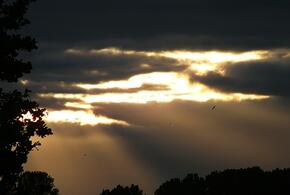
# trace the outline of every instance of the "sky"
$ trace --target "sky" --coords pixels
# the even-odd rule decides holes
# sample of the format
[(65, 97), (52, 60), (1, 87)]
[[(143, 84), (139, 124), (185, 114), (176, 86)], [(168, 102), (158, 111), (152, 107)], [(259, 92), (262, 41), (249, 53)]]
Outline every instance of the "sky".
[(54, 135), (41, 140), (42, 146), (30, 154), (25, 170), (34, 170), (45, 171), (55, 178), (55, 183), (63, 195), (88, 195), (100, 193), (104, 189), (113, 187), (118, 184), (124, 185), (137, 184), (149, 195), (163, 182), (174, 177), (184, 177), (187, 173), (194, 172), (204, 175), (215, 170), (259, 166), (267, 170), (279, 168), (289, 167), (290, 111), (290, 2), (285, 0), (239, 0), (235, 1), (225, 0), (216, 1), (204, 0), (156, 0), (138, 1), (128, 0), (116, 1), (110, 0), (102, 1), (84, 0), (80, 1), (58, 0), (38, 1), (30, 6), (27, 15), (31, 23), (23, 32), (36, 38), (38, 42), (38, 49), (24, 56), (32, 61), (33, 71), (21, 79), (20, 84), (32, 90), (34, 99), (49, 112), (46, 118), (48, 125), (53, 129)]

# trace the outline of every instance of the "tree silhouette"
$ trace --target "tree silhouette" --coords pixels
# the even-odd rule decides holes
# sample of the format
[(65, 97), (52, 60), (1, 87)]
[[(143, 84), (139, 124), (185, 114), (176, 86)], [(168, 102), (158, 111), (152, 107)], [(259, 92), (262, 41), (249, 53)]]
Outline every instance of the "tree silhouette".
[[(0, 172), (0, 194), (10, 194), (14, 191), (17, 180), (23, 169), (23, 165), (27, 160), (27, 155), (35, 148), (40, 145), (40, 143), (31, 139), (35, 136), (43, 137), (52, 134), (52, 130), (48, 128), (43, 120), (43, 116), (45, 115), (45, 109), (39, 108), (38, 104), (30, 99), (28, 89), (23, 93), (16, 90), (12, 91), (6, 91), (0, 86)], [(31, 63), (22, 59), (19, 59), (19, 54), (24, 51), (30, 52), (32, 49), (36, 49), (36, 41), (32, 38), (28, 36), (22, 36), (19, 32), (23, 26), (29, 23), (27, 19), (23, 18), (28, 6), (33, 0), (0, 0), (0, 81), (5, 82), (17, 82), (20, 77), (25, 73), (29, 73), (31, 69)]]
[[(51, 134), (51, 129), (47, 128), (45, 123), (42, 118), (44, 115), (44, 109), (38, 107), (37, 103), (30, 100), (27, 91), (23, 94), (21, 92), (15, 91), (9, 93), (5, 93), (0, 91), (0, 156), (1, 162), (0, 171), (0, 175), (2, 179), (0, 183), (0, 188), (5, 191), (12, 188), (16, 181), (17, 177), (23, 170), (22, 166), (27, 160), (27, 156), (32, 149), (40, 145), (41, 143), (32, 141), (31, 138), (36, 135), (42, 137)], [(30, 113), (25, 116), (26, 113)]]
[(24, 16), (27, 10), (28, 5), (35, 0), (17, 0), (13, 1), (9, 0), (0, 0), (0, 65), (0, 80), (5, 80), (9, 82), (14, 82), (18, 80), (24, 73), (29, 73), (31, 70), (31, 62), (27, 61), (26, 62), (21, 59), (18, 59), (19, 54), (23, 51), (30, 51), (37, 48), (35, 39), (34, 39), (29, 36), (22, 36), (18, 31), (25, 25), (29, 23), (29, 22)]
[(206, 189), (205, 180), (202, 178), (197, 175), (199, 174), (189, 174), (182, 180), (181, 180), (178, 178), (171, 179), (171, 180), (166, 182), (159, 187), (155, 192), (154, 194), (157, 195), (190, 195), (188, 194), (195, 195), (200, 195), (205, 193)]
[(258, 167), (251, 167), (253, 168), (241, 169), (230, 169), (218, 172), (216, 171), (208, 175), (204, 178), (200, 177), (196, 174), (189, 174), (185, 179), (181, 180), (177, 178), (168, 181), (164, 183), (155, 191), (155, 195), (251, 195), (264, 194), (262, 195), (290, 194), (290, 169), (278, 169), (271, 171), (264, 171)]
[(25, 173), (21, 174), (19, 179), (18, 179), (16, 191), (15, 195), (59, 195), (59, 191), (58, 190), (54, 185), (54, 179), (44, 172), (23, 172)]
[(247, 195), (254, 194), (269, 194), (273, 195), (278, 194), (290, 194), (290, 169), (278, 169), (271, 171), (264, 171), (258, 167), (251, 167), (253, 168), (241, 169), (230, 169), (220, 172), (213, 172), (209, 175), (206, 178), (207, 185), (209, 190), (209, 194), (221, 195), (224, 194)]
[(119, 185), (110, 191), (111, 190), (105, 190), (100, 194), (103, 195), (143, 195), (143, 194), (142, 190), (140, 190), (138, 185), (133, 185), (133, 183), (130, 187), (126, 186), (127, 187), (124, 187), (120, 185)]

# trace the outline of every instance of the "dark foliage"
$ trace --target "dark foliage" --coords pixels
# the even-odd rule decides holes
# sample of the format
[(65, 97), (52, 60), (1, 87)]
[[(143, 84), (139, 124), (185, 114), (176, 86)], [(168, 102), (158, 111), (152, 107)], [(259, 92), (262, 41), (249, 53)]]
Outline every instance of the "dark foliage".
[[(0, 195), (13, 194), (15, 191), (19, 176), (23, 171), (23, 164), (26, 163), (28, 154), (35, 148), (40, 145), (40, 143), (31, 139), (35, 136), (44, 137), (53, 133), (46, 125), (43, 119), (46, 109), (40, 108), (38, 104), (30, 99), (28, 89), (23, 93), (16, 90), (8, 92), (5, 92), (0, 86)], [(31, 63), (19, 59), (19, 54), (24, 51), (30, 52), (31, 50), (36, 48), (36, 41), (32, 38), (28, 36), (22, 36), (19, 32), (24, 25), (28, 24), (28, 20), (24, 18), (28, 5), (34, 0), (0, 0), (0, 81), (15, 82), (25, 73), (29, 73), (31, 69)]]
[(34, 0), (20, 0), (10, 1), (0, 0), (0, 80), (5, 80), (10, 82), (14, 82), (18, 80), (24, 73), (29, 73), (31, 69), (31, 63), (18, 58), (20, 52), (25, 51), (30, 51), (37, 48), (35, 39), (28, 36), (22, 36), (18, 31), (25, 25), (29, 23), (29, 21), (23, 17), (26, 12), (27, 6)]
[(54, 187), (54, 179), (46, 173), (44, 172), (24, 172), (20, 177), (17, 183), (17, 190), (15, 194), (16, 195), (58, 195), (59, 193), (58, 189)]
[(0, 90), (0, 160), (1, 158), (0, 167), (0, 175), (2, 179), (0, 183), (0, 195), (2, 190), (6, 191), (14, 185), (18, 175), (24, 170), (22, 166), (27, 160), (27, 156), (33, 149), (40, 145), (40, 143), (32, 141), (31, 137), (35, 136), (44, 137), (48, 135), (52, 134), (52, 130), (48, 128), (43, 120), (43, 117), (45, 113), (45, 109), (39, 108), (37, 103), (29, 99), (29, 95), (27, 90), (24, 94), (20, 93), (22, 92), (14, 91), (10, 93), (5, 93)]
[(128, 186), (124, 187), (119, 185), (110, 191), (111, 190), (105, 190), (100, 194), (103, 195), (143, 195), (142, 189), (141, 191), (138, 186), (139, 185), (134, 185), (132, 184), (129, 188)]
[[(290, 169), (277, 169), (270, 171), (264, 171), (258, 167), (251, 167), (253, 168), (239, 169), (229, 169), (222, 171), (215, 171), (204, 177), (200, 177), (198, 174), (188, 174), (184, 179), (174, 178), (164, 183), (155, 191), (154, 195), (261, 195), (290, 195)], [(104, 190), (100, 195), (143, 195), (142, 190), (141, 191), (137, 185), (131, 185), (131, 187), (123, 187), (119, 185), (111, 190)]]
[(264, 171), (258, 167), (252, 167), (254, 168), (240, 169), (229, 169), (224, 171), (218, 172), (213, 172), (204, 178), (200, 177), (196, 174), (193, 175), (191, 174), (185, 177), (185, 179), (181, 180), (177, 178), (171, 180), (164, 183), (155, 191), (155, 195), (252, 195), (265, 194), (277, 195), (290, 194), (290, 169), (278, 169), (271, 171)]
[(197, 175), (199, 174), (189, 174), (182, 180), (175, 178), (168, 181), (163, 184), (156, 190), (155, 195), (165, 195), (163, 194), (170, 195), (175, 195), (180, 194), (178, 195), (193, 194), (203, 194), (206, 190), (205, 180), (202, 178)]

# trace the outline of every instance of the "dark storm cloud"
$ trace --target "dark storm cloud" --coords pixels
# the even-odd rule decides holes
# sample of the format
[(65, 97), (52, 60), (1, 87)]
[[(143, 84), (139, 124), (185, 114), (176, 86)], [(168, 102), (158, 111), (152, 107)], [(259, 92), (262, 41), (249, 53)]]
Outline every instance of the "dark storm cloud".
[[(68, 101), (65, 99), (60, 99), (50, 98), (46, 98), (35, 96), (37, 97), (33, 97), (33, 98), (40, 106), (45, 108), (48, 109), (59, 110), (64, 109), (68, 109), (65, 105), (65, 103)], [(79, 100), (74, 100), (74, 102), (79, 102)], [(73, 110), (72, 108), (69, 109)]]
[[(97, 53), (91, 54), (89, 50), (84, 50), (84, 54), (80, 55), (76, 54), (66, 53), (64, 49), (58, 49), (56, 45), (52, 47), (45, 47), (34, 53), (31, 57), (34, 67), (31, 75), (27, 75), (26, 79), (36, 82), (55, 82), (78, 83), (82, 82), (91, 83), (96, 83), (102, 81), (126, 79), (137, 74), (141, 74), (159, 71), (180, 71), (185, 69), (186, 67), (179, 64), (176, 60), (163, 57), (149, 57), (141, 54), (123, 55), (125, 54), (111, 55), (104, 53)], [(141, 65), (145, 64), (150, 65), (145, 67)]]
[(290, 62), (289, 58), (283, 59), (264, 61), (246, 62), (229, 65), (225, 67), (225, 75), (218, 74), (220, 73), (211, 72), (204, 76), (195, 75), (192, 80), (200, 82), (209, 86), (223, 91), (230, 92), (248, 93), (270, 95), (288, 97), (290, 96)]
[(170, 49), (177, 48), (206, 49), (257, 49), (289, 47), (290, 43), (290, 29), (289, 25), (290, 13), (290, 2), (286, 0), (250, 0), (241, 0), (237, 1), (223, 0), (219, 1), (201, 0), (190, 1), (184, 0), (153, 0), (135, 1), (131, 0), (117, 1), (110, 0), (102, 1), (85, 0), (83, 1), (53, 0), (51, 1), (39, 1), (32, 6), (29, 15), (32, 22), (29, 31), (33, 32), (37, 39), (41, 41), (52, 42), (61, 42), (68, 45), (84, 46), (91, 45), (95, 47), (104, 47), (113, 46), (142, 49)]

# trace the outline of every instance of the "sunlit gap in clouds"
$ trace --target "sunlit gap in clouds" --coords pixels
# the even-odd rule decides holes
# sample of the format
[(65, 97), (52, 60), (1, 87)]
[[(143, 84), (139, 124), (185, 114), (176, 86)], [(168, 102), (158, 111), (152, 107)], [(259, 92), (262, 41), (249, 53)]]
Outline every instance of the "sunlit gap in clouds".
[(81, 125), (92, 125), (92, 126), (100, 124), (117, 124), (126, 126), (130, 125), (124, 121), (117, 120), (108, 118), (103, 116), (97, 116), (91, 111), (84, 111), (78, 110), (80, 111), (65, 110), (61, 110), (59, 111), (49, 111), (49, 112), (46, 118), (47, 121), (52, 122), (58, 123), (59, 122), (76, 123)]
[[(87, 50), (83, 49), (75, 49), (73, 48), (65, 50), (65, 53), (73, 55), (86, 56), (91, 56), (99, 54), (109, 55), (116, 56), (120, 55), (121, 56), (133, 56), (158, 57), (163, 57), (177, 60), (180, 64), (188, 66), (189, 70), (193, 71), (198, 75), (203, 75), (210, 71), (215, 71), (221, 73), (223, 73), (222, 65), (224, 65), (227, 63), (234, 63), (246, 61), (256, 60), (260, 60), (268, 57), (271, 52), (264, 50), (260, 50), (244, 52), (234, 52), (212, 51), (190, 51), (184, 50), (162, 51), (145, 51), (123, 50), (118, 48), (110, 47), (111, 48), (97, 49), (91, 49)], [(150, 66), (147, 64), (143, 64), (143, 66)]]
[(114, 88), (127, 89), (133, 88), (140, 87), (145, 84), (151, 84), (164, 85), (169, 89), (155, 91), (141, 90), (137, 92), (133, 93), (107, 93), (95, 95), (89, 95), (81, 94), (77, 97), (72, 94), (50, 94), (50, 96), (57, 98), (76, 98), (80, 99), (84, 102), (89, 103), (137, 103), (160, 102), (170, 102), (176, 100), (189, 100), (201, 102), (205, 102), (210, 100), (231, 101), (239, 101), (253, 99), (264, 99), (269, 97), (265, 96), (251, 94), (229, 93), (228, 94), (216, 91), (205, 86), (199, 83), (190, 83), (188, 76), (181, 74), (173, 72), (155, 72), (151, 73), (138, 75), (132, 77), (127, 80), (115, 81), (111, 81), (98, 84), (94, 85), (90, 84), (77, 84), (76, 86), (89, 90), (96, 89), (110, 89)]
[[(257, 100), (269, 98), (269, 96), (252, 94), (232, 93), (221, 92), (197, 82), (191, 81), (190, 74), (202, 75), (212, 71), (222, 74), (224, 73), (223, 66), (228, 63), (232, 63), (255, 60), (260, 60), (268, 57), (269, 51), (253, 51), (236, 53), (232, 52), (209, 51), (205, 52), (198, 52), (181, 50), (173, 51), (144, 51), (124, 50), (116, 48), (92, 49), (72, 49), (65, 50), (65, 54), (84, 57), (86, 56), (103, 55), (114, 56), (118, 55), (122, 56), (126, 55), (128, 56), (159, 57), (177, 60), (179, 65), (185, 65), (188, 69), (178, 72), (154, 72), (135, 75), (123, 80), (114, 80), (92, 84), (93, 83), (83, 83), (73, 84), (72, 87), (77, 87), (86, 90), (88, 93), (47, 93), (37, 94), (42, 98), (47, 98), (64, 99), (68, 101), (63, 105), (68, 109), (62, 110), (50, 110), (47, 120), (50, 122), (65, 122), (78, 123), (82, 125), (113, 124), (128, 125), (126, 122), (108, 118), (104, 116), (98, 116), (93, 112), (94, 104), (124, 103), (141, 104), (145, 104), (151, 102), (167, 103), (177, 100), (204, 102), (212, 100), (219, 101), (232, 101)], [(160, 90), (141, 88), (146, 85), (165, 86)], [(133, 92), (125, 91), (132, 88), (139, 89)], [(118, 92), (109, 92), (105, 90), (118, 89)], [(94, 94), (94, 90), (102, 90), (102, 93)], [(140, 64), (135, 65), (140, 67)], [(149, 63), (147, 66), (151, 66)]]
[(189, 100), (201, 102), (205, 102), (210, 100), (229, 101), (234, 101), (251, 100), (268, 98), (268, 96), (251, 94), (231, 93), (226, 93), (218, 92), (199, 83), (191, 83), (185, 75), (171, 72), (167, 73), (161, 72), (152, 73), (137, 75), (132, 77), (127, 80), (113, 81), (106, 82), (94, 85), (90, 84), (77, 84), (76, 86), (89, 90), (96, 89), (110, 89), (114, 88), (127, 89), (139, 87), (145, 84), (152, 84), (165, 85), (169, 89), (153, 91), (147, 90), (142, 90), (132, 93), (105, 93), (93, 95), (94, 94), (84, 94), (54, 93), (40, 94), (40, 97), (46, 97), (71, 100), (77, 99), (84, 103), (84, 105), (95, 103), (123, 103), (144, 104), (150, 102), (159, 102), (164, 103), (171, 102), (175, 100)]
[[(152, 73), (144, 74), (134, 76), (126, 80), (104, 82), (96, 85), (90, 84), (77, 84), (76, 86), (89, 90), (98, 89), (115, 89), (113, 88), (126, 89), (140, 87), (145, 84), (155, 84), (167, 86), (167, 89), (154, 91), (148, 90), (142, 90), (132, 93), (116, 93), (88, 94), (83, 93), (81, 94), (59, 93), (54, 93), (40, 94), (40, 97), (47, 97), (59, 99), (75, 100), (76, 99), (84, 103), (77, 103), (81, 108), (81, 105), (87, 106), (94, 103), (129, 103), (144, 104), (150, 102), (171, 102), (175, 100), (189, 100), (201, 102), (205, 102), (210, 100), (231, 101), (251, 100), (268, 98), (268, 96), (251, 94), (231, 93), (226, 93), (218, 92), (199, 83), (191, 83), (186, 75), (172, 72), (156, 72)], [(70, 105), (74, 103), (66, 103)]]

